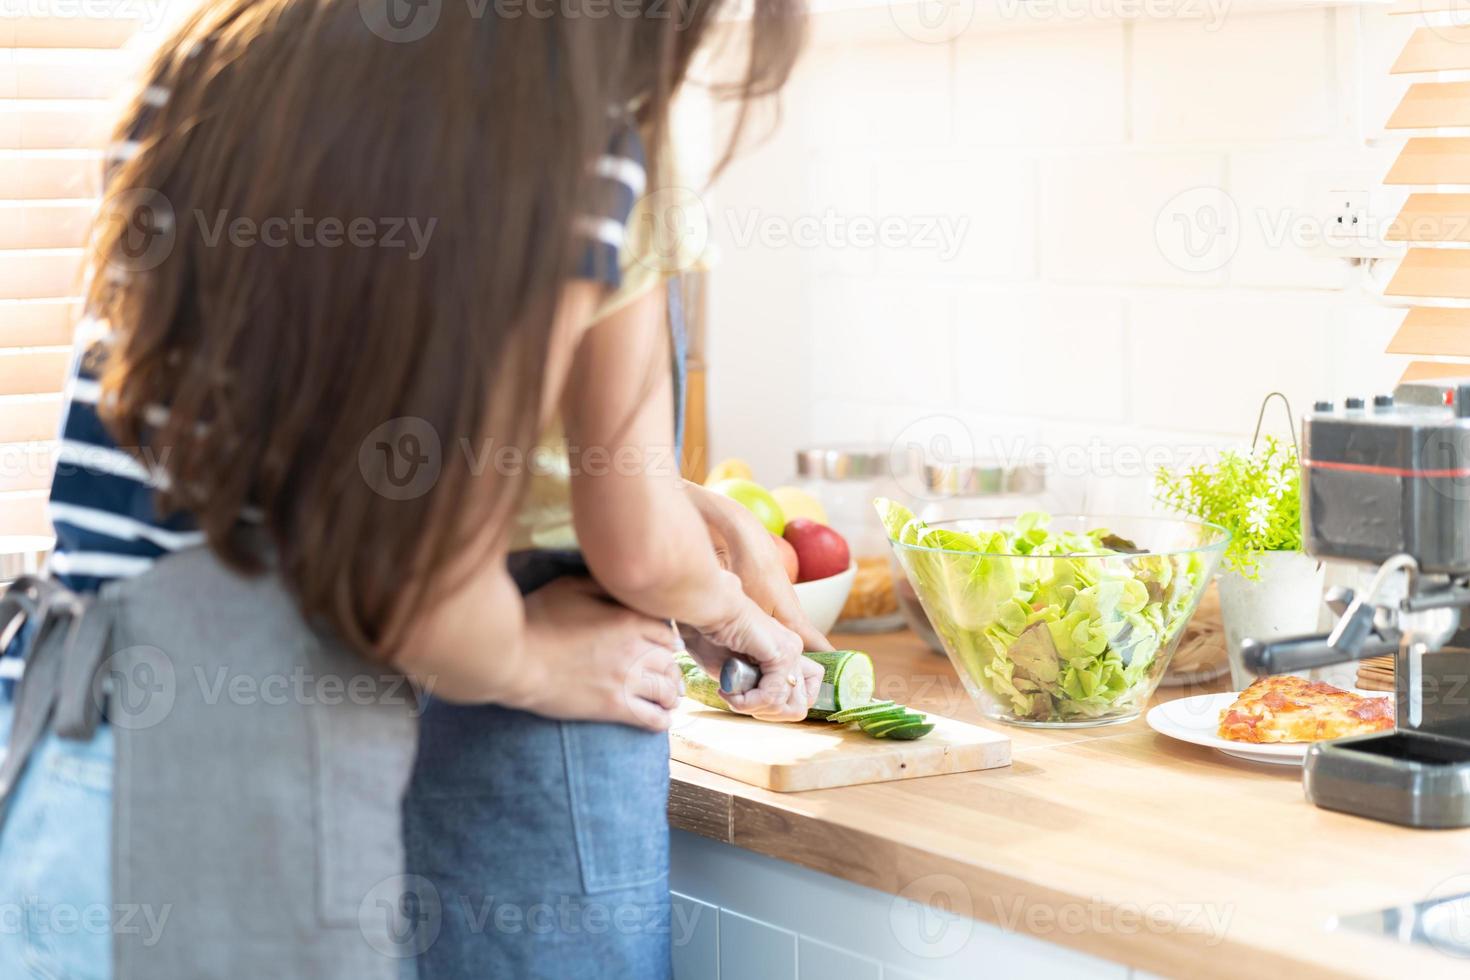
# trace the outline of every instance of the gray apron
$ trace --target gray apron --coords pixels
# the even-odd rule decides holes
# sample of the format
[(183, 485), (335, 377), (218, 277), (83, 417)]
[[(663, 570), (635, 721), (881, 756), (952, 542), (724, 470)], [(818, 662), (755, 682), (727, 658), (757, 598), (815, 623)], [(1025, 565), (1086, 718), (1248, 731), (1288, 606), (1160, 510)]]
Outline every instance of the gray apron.
[(78, 596), (49, 580), (19, 579), (0, 600), (0, 633), (19, 615), (32, 631), (26, 670), (17, 690), (9, 751), (0, 767), (0, 818), (31, 752), (50, 726), (63, 738), (90, 739), (98, 724), (112, 724), (116, 748), (113, 802), (113, 906), (168, 910), (161, 938), (118, 931), (112, 942), (115, 980), (261, 976), (395, 979), (426, 941), (414, 882), (404, 876), (400, 805), (417, 746), (416, 697), (402, 676), (367, 663), (307, 626), (276, 577), (243, 578), (226, 569), (204, 548), (169, 555), (142, 577), (106, 584), (96, 596)]

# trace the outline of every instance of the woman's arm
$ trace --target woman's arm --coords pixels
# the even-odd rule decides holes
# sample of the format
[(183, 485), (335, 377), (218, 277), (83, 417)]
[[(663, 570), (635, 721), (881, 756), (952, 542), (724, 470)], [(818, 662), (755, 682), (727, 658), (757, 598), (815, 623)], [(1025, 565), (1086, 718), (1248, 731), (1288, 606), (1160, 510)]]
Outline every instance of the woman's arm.
[[(437, 696), (456, 702), (496, 702), (553, 717), (616, 721), (657, 729), (665, 728), (682, 679), (669, 652), (675, 642), (669, 624), (614, 606), (588, 583), (556, 582), (523, 599), (506, 566), (506, 534), (476, 519), (464, 527), (464, 537), (476, 543), (466, 547), (454, 567), (439, 578), (454, 591), (420, 609), (404, 610), (402, 638), (392, 654), (394, 664)], [(581, 282), (570, 285), (563, 295), (547, 353), (546, 398), (558, 399), (580, 331), (602, 294), (596, 283)]]
[(704, 628), (734, 617), (743, 596), (737, 578), (719, 568), (702, 518), (686, 499), (674, 449), (670, 348), (663, 328), (664, 290), (659, 286), (587, 330), (573, 361), (563, 406), (572, 465), (572, 499), (578, 542), (595, 578), (617, 598), (637, 610)]
[(656, 731), (667, 729), (683, 687), (682, 676), (672, 657), (677, 643), (669, 623), (638, 614), (612, 602), (588, 579), (562, 578), (522, 599), (500, 558), (414, 625), (396, 660), (396, 665), (436, 698), (463, 703), (494, 702), (552, 718), (617, 722)]
[(574, 357), (562, 406), (571, 455), (574, 523), (582, 552), (596, 580), (615, 598), (641, 613), (689, 624), (721, 646), (749, 656), (765, 673), (778, 675), (782, 684), (764, 684), (745, 698), (732, 699), (732, 706), (763, 717), (800, 718), (815, 695), (817, 682), (805, 665), (802, 639), (760, 610), (745, 593), (738, 577), (720, 566), (705, 522), (686, 491), (674, 450), (672, 364), (665, 319), (665, 293), (659, 286), (588, 329)]

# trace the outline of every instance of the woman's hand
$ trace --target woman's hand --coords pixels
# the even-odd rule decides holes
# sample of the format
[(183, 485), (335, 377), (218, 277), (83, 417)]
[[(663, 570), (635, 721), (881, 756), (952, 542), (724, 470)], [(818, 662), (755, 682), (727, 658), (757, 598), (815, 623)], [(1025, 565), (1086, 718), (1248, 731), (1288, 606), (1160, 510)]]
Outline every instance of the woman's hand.
[(760, 671), (757, 687), (741, 694), (720, 694), (733, 710), (766, 721), (802, 721), (819, 692), (824, 670), (819, 665), (802, 655), (803, 649), (798, 637), (746, 600), (738, 620), (720, 629), (700, 631), (688, 638), (688, 652), (711, 677), (719, 678), (732, 650), (737, 650)]
[(801, 607), (787, 576), (777, 544), (770, 533), (753, 514), (735, 501), (697, 484), (685, 481), (685, 489), (706, 523), (721, 565), (739, 578), (743, 590), (760, 609), (797, 634), (808, 651), (829, 651), (833, 649), (829, 640), (811, 624)]
[(556, 719), (618, 722), (653, 731), (667, 730), (684, 687), (682, 676), (672, 657), (678, 642), (670, 623), (641, 615), (608, 599), (589, 578), (563, 577), (526, 596), (526, 671), (517, 686), (501, 703)]

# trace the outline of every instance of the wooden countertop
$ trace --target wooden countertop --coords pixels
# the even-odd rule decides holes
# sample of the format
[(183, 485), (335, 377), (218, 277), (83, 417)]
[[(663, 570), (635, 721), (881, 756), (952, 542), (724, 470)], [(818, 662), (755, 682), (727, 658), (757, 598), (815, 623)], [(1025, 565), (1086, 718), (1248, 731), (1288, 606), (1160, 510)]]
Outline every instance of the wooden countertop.
[[(1154, 734), (1141, 719), (1124, 725), (1068, 731), (1042, 731), (995, 725), (1013, 739), (1013, 765), (1004, 769), (792, 794), (768, 792), (677, 762), (672, 764), (670, 825), (888, 892), (916, 897), (938, 887), (950, 908), (1019, 932), (1168, 976), (1426, 977), (1470, 975), (1470, 962), (1429, 948), (1324, 928), (1333, 915), (1370, 911), (1447, 892), (1447, 883), (1470, 892), (1470, 831), (1414, 831), (1319, 809), (1304, 801), (1299, 769), (1251, 764)], [(947, 662), (906, 631), (886, 635), (833, 637), (838, 646), (868, 650), (878, 668), (878, 693), (922, 709), (985, 725)], [(1160, 689), (1161, 699), (1221, 689)]]

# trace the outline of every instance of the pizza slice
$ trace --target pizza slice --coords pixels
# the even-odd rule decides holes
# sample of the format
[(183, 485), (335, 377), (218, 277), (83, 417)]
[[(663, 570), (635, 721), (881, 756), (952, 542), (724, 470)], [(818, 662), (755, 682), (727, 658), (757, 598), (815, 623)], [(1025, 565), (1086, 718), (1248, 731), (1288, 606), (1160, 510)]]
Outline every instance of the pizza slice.
[(1310, 742), (1389, 730), (1394, 727), (1392, 698), (1363, 697), (1327, 684), (1289, 675), (1259, 678), (1247, 688), (1230, 707), (1221, 712), (1217, 734), (1227, 740), (1256, 743)]

